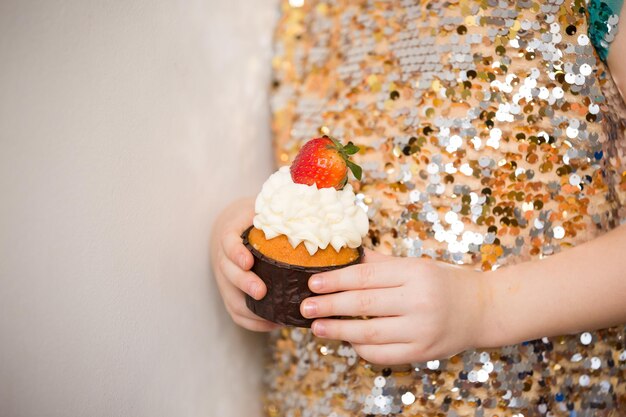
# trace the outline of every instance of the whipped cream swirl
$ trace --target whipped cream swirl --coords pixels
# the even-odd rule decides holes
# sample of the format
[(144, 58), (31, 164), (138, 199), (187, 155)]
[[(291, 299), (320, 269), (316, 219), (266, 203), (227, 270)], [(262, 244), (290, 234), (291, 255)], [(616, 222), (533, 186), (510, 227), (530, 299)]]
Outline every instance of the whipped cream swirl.
[(320, 249), (324, 249), (330, 244), (337, 252), (343, 247), (358, 248), (362, 243), (362, 238), (367, 234), (369, 226), (367, 215), (364, 210), (355, 204), (355, 196), (352, 186), (348, 183), (341, 191), (334, 188), (319, 188), (315, 185), (298, 184), (293, 182), (288, 166), (284, 166), (270, 176), (263, 186), (255, 202), (255, 215), (253, 225), (264, 232), (267, 239), (271, 239), (281, 234), (285, 235), (293, 248), (303, 242), (309, 254), (313, 255)]

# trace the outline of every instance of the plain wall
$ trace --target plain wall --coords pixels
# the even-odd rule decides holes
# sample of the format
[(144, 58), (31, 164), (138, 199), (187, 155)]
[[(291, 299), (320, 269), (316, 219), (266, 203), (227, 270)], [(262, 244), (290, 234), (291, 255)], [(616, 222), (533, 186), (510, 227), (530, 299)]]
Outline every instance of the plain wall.
[(0, 417), (147, 416), (260, 416), (259, 387), (265, 336), (236, 327), (226, 312), (210, 272), (208, 243), (212, 219), (234, 196), (255, 194), (272, 169), (268, 116), (267, 88), (270, 81), (271, 35), (279, 7), (271, 0), (117, 0), (0, 0)]

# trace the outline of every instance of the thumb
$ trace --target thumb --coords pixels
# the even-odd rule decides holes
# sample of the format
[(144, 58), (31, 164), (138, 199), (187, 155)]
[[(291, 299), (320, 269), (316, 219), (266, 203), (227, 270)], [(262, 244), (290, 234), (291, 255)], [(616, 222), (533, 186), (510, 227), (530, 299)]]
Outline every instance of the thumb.
[(375, 263), (388, 261), (391, 257), (367, 248), (364, 248), (364, 258), (363, 263)]

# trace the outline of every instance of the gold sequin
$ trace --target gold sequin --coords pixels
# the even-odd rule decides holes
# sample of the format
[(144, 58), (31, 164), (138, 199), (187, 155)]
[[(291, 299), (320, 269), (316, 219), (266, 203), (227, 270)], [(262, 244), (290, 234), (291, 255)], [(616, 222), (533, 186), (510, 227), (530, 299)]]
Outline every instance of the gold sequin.
[[(480, 270), (490, 270), (525, 261), (537, 261), (601, 235), (626, 220), (626, 139), (624, 135), (626, 107), (613, 81), (589, 39), (585, 2), (578, 0), (549, 0), (321, 1), (306, 0), (297, 8), (284, 1), (276, 34), (272, 96), (272, 122), (278, 164), (288, 164), (303, 142), (322, 132), (356, 144), (363, 150), (354, 158), (363, 168), (363, 181), (354, 183), (359, 204), (367, 211), (371, 224), (366, 246), (397, 256), (427, 257)], [(626, 330), (623, 326), (575, 335), (541, 339), (498, 349), (464, 352), (449, 359), (391, 367), (375, 366), (359, 358), (347, 342), (319, 340), (308, 329), (286, 328), (272, 332), (265, 378), (267, 415), (296, 417), (389, 415), (416, 416), (608, 416), (626, 408)]]

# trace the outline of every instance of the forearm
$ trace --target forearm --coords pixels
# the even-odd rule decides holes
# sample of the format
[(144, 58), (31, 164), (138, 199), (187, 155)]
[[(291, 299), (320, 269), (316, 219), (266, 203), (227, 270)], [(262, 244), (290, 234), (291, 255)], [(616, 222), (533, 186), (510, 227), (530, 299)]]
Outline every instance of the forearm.
[(626, 226), (622, 226), (590, 241), (540, 260), (521, 263), (486, 274), (484, 280), (484, 310), (481, 336), (477, 343), (484, 347), (493, 347), (506, 345), (547, 336), (555, 336), (608, 327), (626, 322)]

